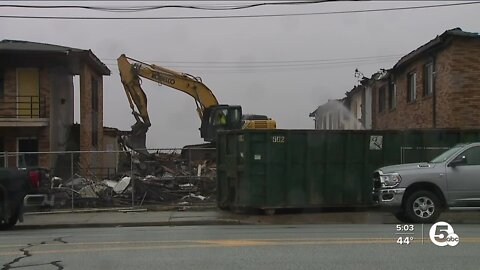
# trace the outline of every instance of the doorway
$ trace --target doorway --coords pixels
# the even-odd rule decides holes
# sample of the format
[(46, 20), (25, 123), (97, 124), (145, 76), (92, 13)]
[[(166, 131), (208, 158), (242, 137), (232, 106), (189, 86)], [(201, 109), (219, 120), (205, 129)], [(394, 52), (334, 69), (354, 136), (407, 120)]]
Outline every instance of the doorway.
[(38, 152), (38, 139), (36, 138), (19, 138), (17, 139), (18, 151), (19, 153), (17, 157), (17, 167), (23, 168), (24, 167), (36, 167), (39, 165), (38, 154), (29, 153), (23, 154), (20, 153), (23, 152)]

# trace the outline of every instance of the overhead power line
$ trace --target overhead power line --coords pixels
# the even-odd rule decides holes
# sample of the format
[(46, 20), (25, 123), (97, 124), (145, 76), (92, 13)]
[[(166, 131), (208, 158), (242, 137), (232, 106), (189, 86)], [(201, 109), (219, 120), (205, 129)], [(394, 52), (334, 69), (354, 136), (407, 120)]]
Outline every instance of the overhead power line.
[[(237, 70), (229, 69), (214, 69), (192, 68), (185, 70), (191, 73), (203, 73), (208, 74), (206, 73), (223, 74), (239, 74), (262, 73), (270, 73), (293, 72), (302, 72), (324, 70), (334, 70), (344, 68), (354, 69), (355, 67), (376, 66), (381, 63), (388, 63), (386, 60), (381, 62), (369, 63), (362, 63), (362, 65), (354, 66), (351, 64), (346, 64), (334, 66), (305, 67), (285, 68), (276, 68), (254, 69), (235, 69)], [(112, 69), (114, 70), (118, 67), (114, 64), (106, 64)]]
[(225, 5), (227, 4), (220, 5), (216, 4), (204, 5), (170, 4), (166, 5), (146, 6), (128, 6), (124, 7), (104, 6), (82, 5), (41, 5), (9, 4), (0, 4), (0, 8), (16, 8), (39, 9), (82, 9), (99, 11), (110, 12), (135, 12), (148, 11), (162, 9), (175, 8), (188, 9), (203, 10), (216, 11), (237, 10), (253, 8), (263, 6), (278, 6), (301, 5), (309, 5), (330, 2), (341, 2), (347, 0), (312, 0), (310, 1), (286, 1), (280, 2), (276, 1), (245, 4), (239, 4), (235, 5), (231, 4)]
[[(173, 68), (178, 68), (211, 69), (251, 69), (274, 68), (279, 68), (302, 67), (310, 67), (327, 66), (331, 66), (345, 64), (352, 64), (371, 63), (387, 61), (394, 61), (398, 57), (392, 58), (375, 59), (363, 60), (345, 61), (341, 61), (325, 63), (296, 63), (276, 64), (246, 65), (245, 64), (231, 65), (185, 65), (173, 63), (174, 64), (168, 64), (164, 63), (164, 65)], [(112, 65), (116, 65), (116, 62), (106, 62)]]
[[(342, 61), (367, 60), (372, 59), (393, 58), (397, 58), (405, 54), (391, 54), (389, 55), (367, 56), (356, 57), (340, 58), (314, 59), (288, 60), (264, 61), (190, 61), (180, 60), (176, 61), (156, 60), (143, 60), (151, 63), (172, 64), (209, 64), (213, 65), (232, 64), (237, 64), (235, 65), (244, 64), (249, 64), (253, 65), (262, 64), (272, 64), (295, 63), (324, 63)], [(116, 61), (116, 59), (112, 58), (102, 58), (101, 61)]]
[(336, 11), (319, 12), (299, 13), (269, 14), (243, 15), (229, 15), (207, 16), (188, 16), (148, 17), (86, 17), (64, 16), (43, 16), (21, 15), (0, 15), (0, 18), (19, 19), (41, 19), (64, 20), (178, 20), (201, 19), (229, 19), (252, 18), (280, 17), (295, 16), (310, 16), (329, 15), (348, 14), (359, 13), (376, 12), (395, 11), (421, 9), (436, 8), (446, 7), (461, 6), (479, 4), (480, 1), (469, 1), (471, 2), (466, 2), (443, 4), (412, 6), (387, 8), (371, 9)]
[[(285, 71), (317, 70), (326, 69), (332, 69), (341, 67), (345, 67), (357, 65), (362, 65), (362, 66), (381, 63), (386, 63), (391, 62), (396, 60), (397, 58), (374, 59), (366, 61), (348, 61), (324, 64), (300, 64), (280, 65), (246, 66), (198, 66), (176, 65), (165, 65), (169, 68), (181, 68), (189, 71), (193, 70), (200, 71), (209, 72), (234, 73), (266, 72)], [(117, 63), (106, 63), (106, 65), (116, 69)]]
[[(260, 0), (138, 0), (138, 2), (238, 2), (236, 3), (245, 2), (263, 2)], [(97, 3), (102, 2), (106, 3), (125, 2), (132, 2), (132, 0), (68, 0), (68, 2), (95, 2)], [(33, 0), (29, 2), (35, 2), (39, 3), (44, 2), (65, 2), (65, 0)], [(10, 2), (25, 2), (25, 0), (8, 0), (9, 3)], [(275, 0), (278, 2), (292, 2), (292, 0)], [(363, 1), (361, 0), (346, 0), (349, 1)], [(405, 0), (408, 1), (417, 1), (415, 0)]]

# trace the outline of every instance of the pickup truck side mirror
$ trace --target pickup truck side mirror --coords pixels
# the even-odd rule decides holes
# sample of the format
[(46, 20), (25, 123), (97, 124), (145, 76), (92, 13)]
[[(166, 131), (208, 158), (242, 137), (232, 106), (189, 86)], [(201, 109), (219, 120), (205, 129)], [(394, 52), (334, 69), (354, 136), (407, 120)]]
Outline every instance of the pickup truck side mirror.
[(466, 156), (460, 155), (462, 156), (457, 156), (455, 159), (450, 162), (448, 166), (454, 168), (457, 166), (461, 165), (465, 165), (467, 164), (467, 160)]

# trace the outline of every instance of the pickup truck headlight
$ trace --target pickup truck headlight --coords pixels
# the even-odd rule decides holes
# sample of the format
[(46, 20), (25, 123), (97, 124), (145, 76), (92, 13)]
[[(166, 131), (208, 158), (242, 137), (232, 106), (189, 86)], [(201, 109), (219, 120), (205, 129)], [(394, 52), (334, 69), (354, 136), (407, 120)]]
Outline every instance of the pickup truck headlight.
[(391, 188), (397, 186), (401, 181), (402, 180), (400, 175), (397, 173), (390, 173), (388, 174), (380, 175), (380, 181), (382, 185), (382, 187)]

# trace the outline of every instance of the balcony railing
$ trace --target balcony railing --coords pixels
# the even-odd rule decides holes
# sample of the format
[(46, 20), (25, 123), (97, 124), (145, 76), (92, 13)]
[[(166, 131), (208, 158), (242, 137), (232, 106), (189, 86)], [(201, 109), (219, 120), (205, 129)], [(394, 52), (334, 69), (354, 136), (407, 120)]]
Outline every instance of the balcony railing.
[(15, 96), (6, 96), (0, 97), (0, 118), (46, 118), (46, 96), (27, 96), (23, 95)]

